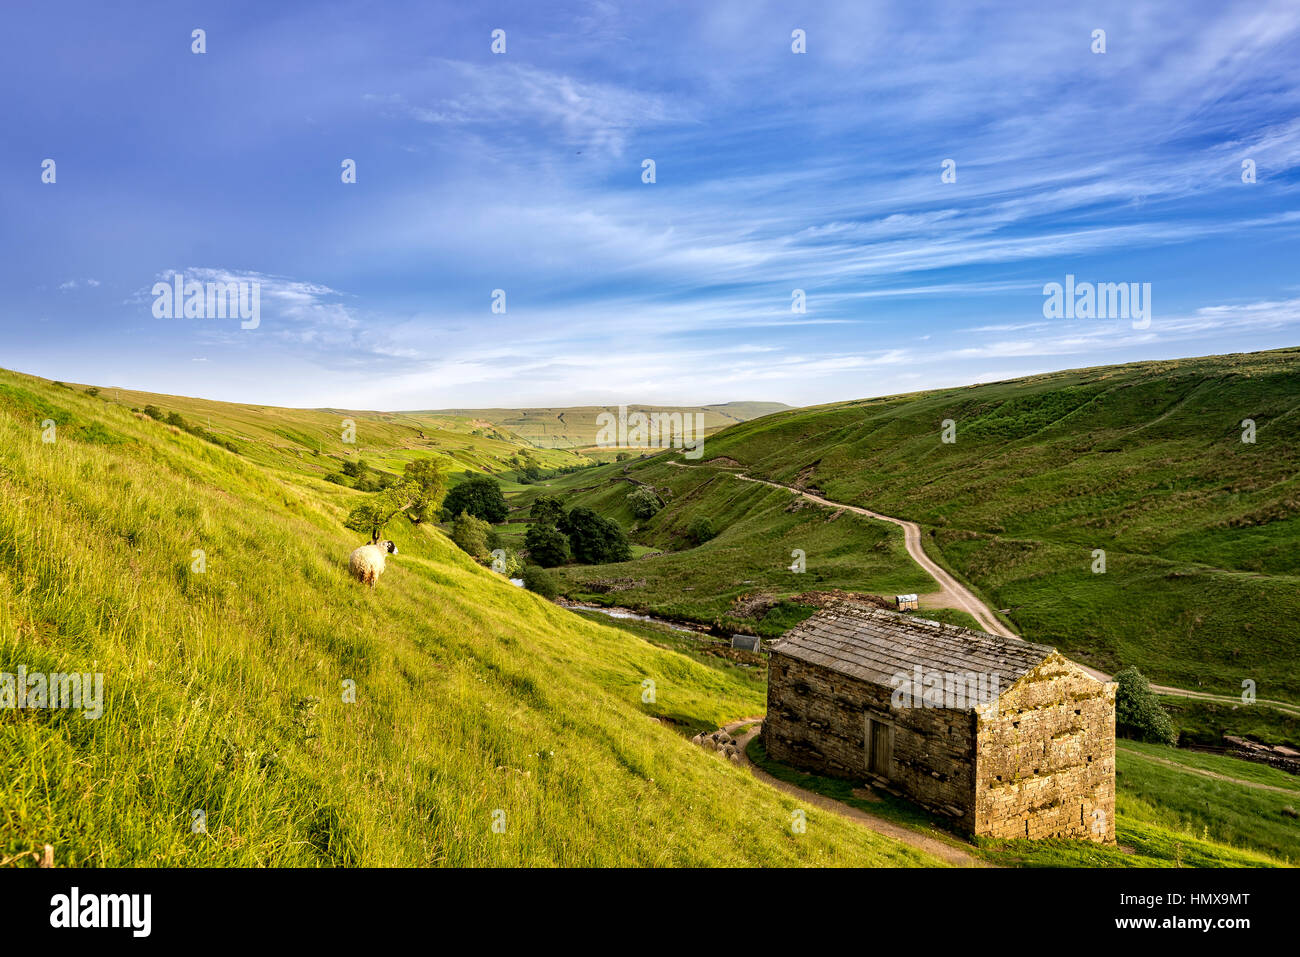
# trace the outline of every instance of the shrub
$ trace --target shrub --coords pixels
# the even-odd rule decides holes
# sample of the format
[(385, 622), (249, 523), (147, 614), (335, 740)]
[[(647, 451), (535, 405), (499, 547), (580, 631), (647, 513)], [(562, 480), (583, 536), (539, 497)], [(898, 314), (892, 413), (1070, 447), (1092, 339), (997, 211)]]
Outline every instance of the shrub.
[(477, 559), (485, 559), (489, 553), (487, 537), (490, 527), (487, 522), (463, 510), (455, 519), (451, 537), (454, 543), (468, 554)]
[(544, 567), (552, 567), (564, 564), (570, 557), (568, 537), (553, 525), (537, 523), (529, 527), (525, 536), (524, 545), (532, 561), (537, 565)]
[(156, 420), (163, 421), (164, 414), (160, 408), (151, 404), (147, 404), (142, 411), (144, 414)]
[(638, 519), (648, 519), (654, 516), (662, 507), (658, 495), (650, 488), (643, 486), (639, 486), (627, 495), (627, 499), (633, 513)]
[(598, 564), (627, 561), (631, 559), (631, 549), (625, 534), (617, 523), (601, 516), (588, 507), (577, 507), (569, 512), (560, 528), (568, 537), (571, 552), (575, 560), (584, 564)]
[(1130, 666), (1114, 676), (1118, 685), (1116, 699), (1116, 729), (1124, 736), (1150, 742), (1172, 745), (1177, 743), (1178, 735), (1171, 719), (1160, 705), (1147, 680), (1136, 667)]
[(362, 459), (359, 458), (355, 460), (348, 460), (344, 461), (341, 467), (341, 471), (346, 475), (353, 478), (358, 478), (362, 476), (366, 473), (368, 467)]
[(706, 517), (701, 517), (692, 521), (689, 525), (686, 532), (687, 536), (696, 546), (713, 539), (718, 533), (710, 519)]
[(554, 599), (559, 593), (559, 587), (554, 575), (543, 568), (536, 565), (526, 565), (523, 569), (521, 575), (525, 588), (548, 599)]
[(509, 511), (499, 483), (493, 478), (486, 476), (473, 476), (454, 487), (447, 495), (443, 507), (443, 515), (448, 516), (458, 515), (464, 512), (490, 523), (495, 524), (504, 521)]

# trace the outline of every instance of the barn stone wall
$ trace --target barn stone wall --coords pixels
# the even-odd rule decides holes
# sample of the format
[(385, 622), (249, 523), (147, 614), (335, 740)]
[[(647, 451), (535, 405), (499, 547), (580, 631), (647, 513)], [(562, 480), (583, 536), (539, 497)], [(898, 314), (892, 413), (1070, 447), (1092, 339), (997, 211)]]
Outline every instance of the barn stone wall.
[(978, 742), (975, 776), (975, 834), (1000, 838), (1077, 838), (1110, 843), (1114, 841), (1115, 795), (1115, 684), (1098, 682), (1059, 654), (1053, 654), (1009, 688), (996, 703), (977, 716)]
[(768, 709), (763, 727), (764, 745), (771, 758), (792, 766), (837, 777), (868, 780), (867, 718), (888, 723), (893, 729), (892, 765), (888, 777), (890, 785), (913, 801), (934, 812), (951, 817), (967, 828), (972, 827), (974, 812), (974, 741), (975, 717), (972, 711), (935, 708), (890, 709), (891, 689), (855, 679), (773, 651), (769, 663)]

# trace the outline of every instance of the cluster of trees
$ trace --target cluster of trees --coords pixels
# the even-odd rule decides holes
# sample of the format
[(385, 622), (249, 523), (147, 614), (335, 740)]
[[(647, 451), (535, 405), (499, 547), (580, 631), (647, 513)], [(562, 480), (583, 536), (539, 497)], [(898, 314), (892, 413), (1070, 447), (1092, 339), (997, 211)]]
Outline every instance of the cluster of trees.
[(533, 519), (525, 538), (525, 546), (533, 562), (544, 567), (554, 567), (572, 560), (582, 564), (601, 564), (631, 560), (631, 548), (625, 533), (618, 523), (604, 517), (589, 508), (580, 506), (566, 512), (560, 499), (552, 496), (540, 496), (532, 505), (529, 516)]
[(398, 485), (403, 480), (390, 473), (374, 469), (361, 458), (345, 460), (337, 473), (332, 473), (325, 476), (326, 481), (364, 491), (381, 491)]
[(155, 405), (150, 404), (145, 406), (142, 412), (151, 418), (170, 425), (238, 454), (240, 450), (236, 444), (221, 437), (199, 426), (189, 422), (177, 412), (166, 413)]

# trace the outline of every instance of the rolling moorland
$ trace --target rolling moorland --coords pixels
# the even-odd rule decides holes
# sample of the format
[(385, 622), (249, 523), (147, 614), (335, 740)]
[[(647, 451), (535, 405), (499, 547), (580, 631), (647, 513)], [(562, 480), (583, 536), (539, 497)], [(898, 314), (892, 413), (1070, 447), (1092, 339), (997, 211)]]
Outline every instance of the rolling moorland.
[[(563, 408), (448, 410), (413, 415), (450, 416), (493, 422), (534, 446), (551, 449), (578, 449), (599, 454), (602, 450), (595, 446), (597, 416), (610, 410), (604, 406)], [(768, 402), (731, 402), (691, 408), (657, 406), (634, 404), (627, 407), (628, 412), (702, 413), (705, 434), (711, 434), (723, 428), (789, 408), (782, 403)]]
[[(919, 523), (927, 554), (974, 589), (1016, 632), (1109, 673), (1134, 664), (1157, 683), (1221, 696), (1218, 702), (1181, 702), (1187, 725), (1224, 723), (1248, 679), (1260, 698), (1300, 704), (1300, 664), (1294, 627), (1300, 611), (1300, 363), (1300, 350), (1069, 371), (1021, 380), (787, 411), (735, 426), (709, 438), (701, 462), (687, 463), (674, 453), (574, 473), (517, 494), (521, 504), (544, 491), (617, 517), (655, 554), (621, 565), (564, 568), (561, 574), (570, 595), (772, 636), (802, 612), (792, 597), (812, 588), (844, 588), (881, 595), (920, 591), (925, 614), (961, 621), (964, 613), (925, 605), (934, 581), (898, 559), (902, 534), (891, 526), (809, 503), (784, 490), (736, 479), (739, 472)], [(666, 504), (652, 519), (637, 521), (625, 501), (633, 482), (653, 486)], [(695, 546), (687, 531), (700, 516), (713, 518), (717, 537)], [(1272, 723), (1297, 742), (1300, 724), (1285, 714)], [(795, 547), (807, 553), (805, 574), (788, 571)], [(1242, 708), (1242, 727), (1257, 726), (1258, 713)], [(955, 425), (955, 442), (940, 440), (945, 419)], [(1242, 442), (1245, 419), (1254, 420), (1254, 442)], [(1105, 551), (1105, 572), (1094, 572), (1097, 549)]]
[[(0, 372), (0, 658), (35, 671), (99, 671), (105, 674), (105, 714), (97, 721), (54, 710), (0, 711), (0, 763), (9, 785), (0, 800), (0, 863), (25, 863), (44, 843), (54, 845), (56, 865), (579, 864), (941, 865), (939, 858), (814, 808), (805, 834), (790, 832), (796, 801), (689, 743), (690, 735), (764, 710), (762, 674), (749, 663), (709, 654), (662, 628), (577, 615), (511, 585), (458, 550), (437, 527), (396, 522), (389, 529), (400, 550), (373, 593), (348, 579), (345, 558), (358, 539), (341, 521), (363, 493), (325, 479), (353, 456), (393, 466), (428, 453), (458, 469), (501, 472), (531, 458), (555, 469), (575, 465), (573, 452), (533, 449), (485, 420), (276, 410), (71, 386)], [(1208, 755), (1220, 779), (1193, 772), (1179, 751), (1171, 764), (1121, 752), (1117, 849), (1065, 843), (992, 842), (977, 849), (989, 863), (1252, 867), (1294, 858), (1291, 780), (1278, 773), (1260, 790), (1259, 767)], [(702, 573), (743, 522), (789, 522), (827, 535), (809, 548), (806, 579), (756, 619), (777, 631), (808, 612), (794, 597), (804, 589), (839, 587), (868, 591), (857, 564), (868, 540), (874, 585), (925, 590), (893, 527), (792, 504), (789, 493), (667, 465), (660, 458), (587, 468), (547, 480), (617, 511), (634, 475), (663, 470), (663, 482), (684, 482), (679, 502), (756, 495), (714, 515), (725, 530), (701, 547), (681, 548), (669, 508), (650, 522), (643, 551), (695, 552)], [(680, 614), (709, 617), (721, 606), (708, 575), (686, 585)], [(148, 404), (183, 416), (188, 429), (132, 410)], [(356, 447), (338, 444), (339, 415), (358, 422)], [(537, 494), (537, 485), (505, 482), (518, 506)], [(653, 557), (592, 571), (658, 567)], [(895, 811), (908, 827), (932, 832), (933, 823)], [(340, 684), (356, 681), (356, 704), (341, 701)], [(206, 833), (190, 830), (195, 808), (206, 811)], [(45, 420), (56, 422), (56, 441), (42, 441)], [(654, 701), (642, 700), (645, 680), (656, 683)], [(1269, 826), (1251, 829), (1252, 815), (1267, 815)], [(818, 563), (838, 549), (842, 563)], [(198, 548), (207, 567), (193, 571)]]

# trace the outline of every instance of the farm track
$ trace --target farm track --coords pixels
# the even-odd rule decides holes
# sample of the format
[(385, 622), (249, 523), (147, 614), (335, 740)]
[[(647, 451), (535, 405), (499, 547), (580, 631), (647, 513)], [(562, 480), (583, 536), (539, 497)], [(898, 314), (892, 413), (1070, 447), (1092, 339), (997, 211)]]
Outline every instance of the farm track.
[[(899, 526), (904, 529), (905, 545), (910, 557), (939, 583), (939, 604), (966, 611), (989, 633), (1019, 640), (1024, 640), (1001, 621), (991, 609), (953, 576), (926, 555), (922, 546), (920, 527), (914, 522), (884, 515), (865, 508), (831, 500), (799, 488), (749, 476), (733, 470), (723, 470), (738, 479), (788, 491), (824, 507), (841, 509)], [(1241, 700), (1229, 696), (1168, 686), (1151, 684), (1151, 689), (1158, 695), (1195, 699), (1238, 706)], [(1261, 698), (1256, 701), (1290, 715), (1300, 716), (1300, 707), (1287, 702)], [(1112, 675), (1076, 662), (1085, 671), (1099, 681), (1113, 681)], [(697, 468), (710, 466), (688, 466), (681, 462), (669, 461), (669, 465), (681, 468)]]
[(1182, 772), (1189, 773), (1254, 789), (1269, 791), (1293, 796), (1300, 793), (1300, 789), (1277, 786), (1224, 775), (1217, 772), (1193, 767), (1164, 758), (1120, 746), (1119, 750), (1132, 757), (1170, 767)]

